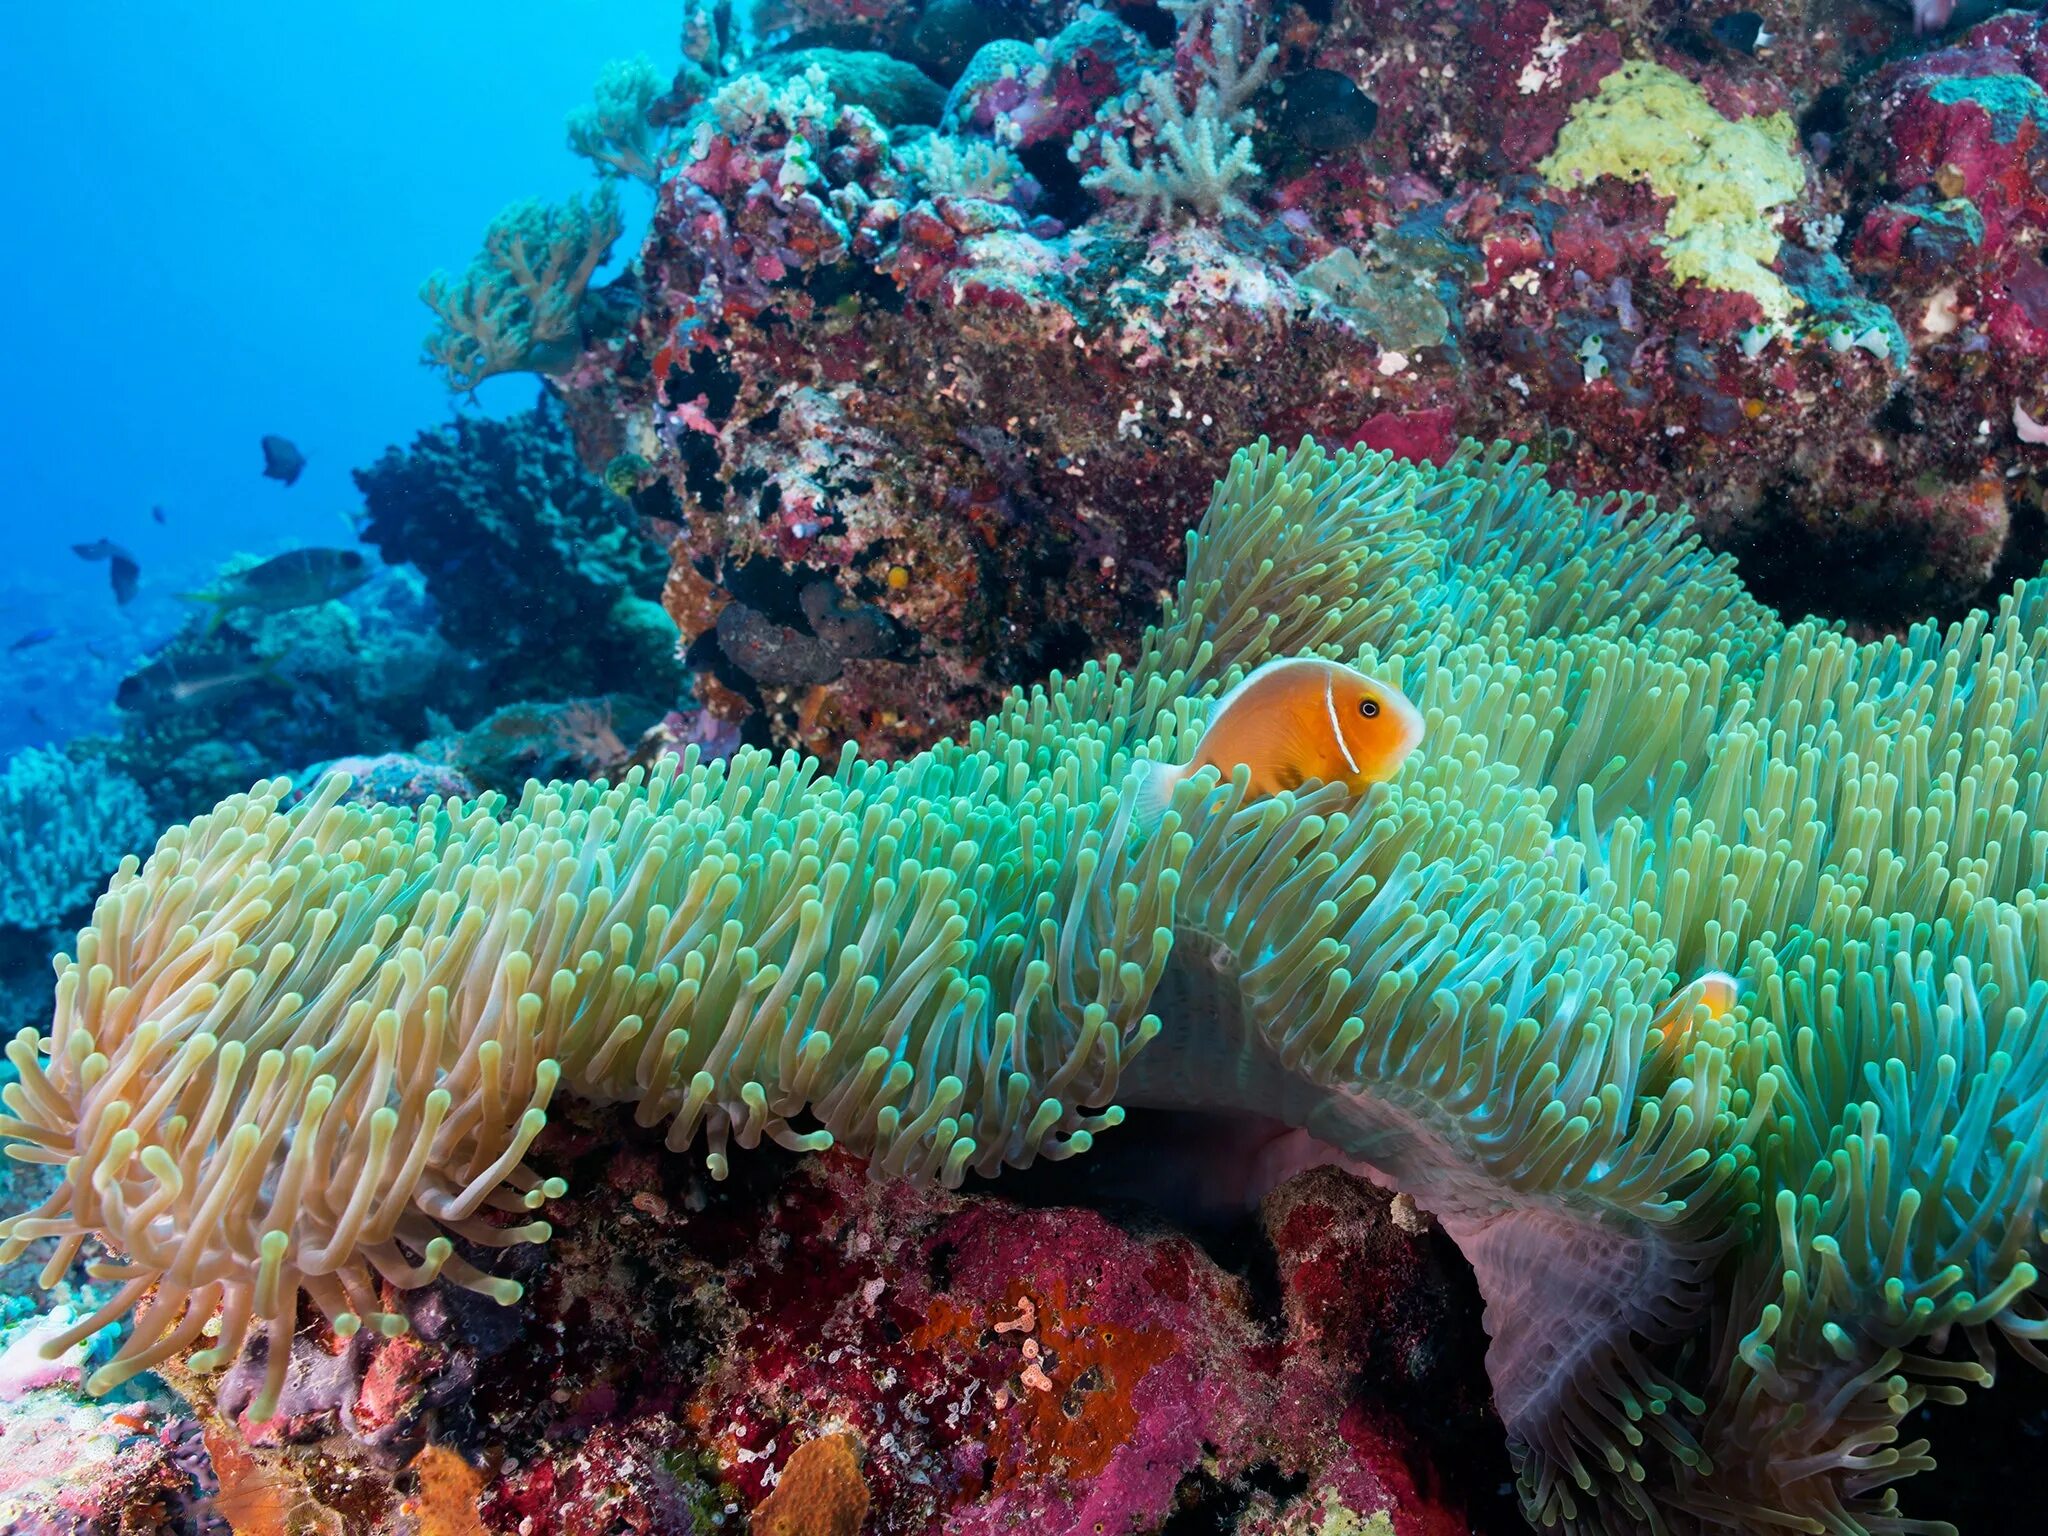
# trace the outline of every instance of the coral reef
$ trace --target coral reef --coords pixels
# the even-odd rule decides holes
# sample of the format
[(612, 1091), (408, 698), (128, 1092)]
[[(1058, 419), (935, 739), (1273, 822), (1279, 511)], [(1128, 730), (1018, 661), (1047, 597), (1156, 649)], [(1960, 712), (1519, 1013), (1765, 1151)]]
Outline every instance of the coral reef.
[[(462, 416), (355, 473), (366, 503), (359, 530), (390, 566), (340, 597), (267, 612), (246, 606), (192, 619), (129, 673), (119, 690), (120, 735), (80, 748), (104, 756), (111, 772), (134, 779), (152, 832), (267, 774), (347, 757), (402, 803), (417, 803), (419, 781), (436, 781), (442, 795), (517, 789), (528, 776), (588, 776), (616, 769), (643, 731), (669, 711), (695, 705), (675, 626), (658, 601), (669, 569), (656, 523), (578, 464), (559, 411), (547, 405), (500, 420)], [(226, 588), (258, 561), (238, 555), (219, 572)], [(85, 896), (105, 872), (96, 868), (73, 882)], [(386, 754), (413, 754), (416, 767), (376, 761)], [(57, 891), (61, 883), (37, 874), (37, 891)]]
[[(435, 608), (417, 571), (385, 571), (344, 597), (278, 612), (236, 611), (215, 623), (196, 615), (128, 675), (116, 699), (123, 719), (119, 736), (89, 744), (139, 783), (156, 827), (184, 816), (284, 764), (294, 769), (342, 755), (406, 748), (430, 734), (434, 712), (477, 710), (474, 670), (435, 629)], [(223, 580), (258, 563), (253, 557), (237, 556), (222, 567)]]
[[(764, 1152), (717, 1186), (615, 1110), (558, 1118), (534, 1152), (578, 1190), (551, 1206), (556, 1231), (515, 1314), (473, 1315), (431, 1294), (410, 1302), (412, 1333), (337, 1346), (302, 1334), (283, 1416), (261, 1427), (233, 1413), (241, 1388), (232, 1375), (216, 1391), (171, 1369), (193, 1401), (93, 1406), (78, 1397), (76, 1362), (27, 1399), (50, 1444), (79, 1457), (60, 1490), (41, 1478), (0, 1493), (0, 1529), (28, 1531), (60, 1510), (98, 1531), (156, 1500), (181, 1513), (201, 1488), (233, 1505), (268, 1483), (291, 1491), (309, 1524), (346, 1510), (349, 1532), (398, 1534), (430, 1509), (468, 1532), (666, 1533), (699, 1530), (896, 1533), (1152, 1526), (1167, 1516), (1256, 1519), (1277, 1530), (1340, 1506), (1403, 1536), (1463, 1536), (1462, 1482), (1488, 1487), (1507, 1475), (1486, 1417), (1468, 1289), (1442, 1237), (1384, 1193), (1329, 1169), (1299, 1176), (1270, 1197), (1242, 1241), (1278, 1279), (1265, 1295), (1179, 1234), (1128, 1228), (1055, 1202), (1018, 1205), (1004, 1191), (957, 1194), (866, 1180), (844, 1155), (802, 1161)], [(1476, 1430), (1497, 1461), (1470, 1463), (1459, 1442)]]
[[(152, 843), (161, 824), (139, 785), (98, 756), (29, 748), (14, 755), (0, 772), (0, 1036), (35, 1027), (47, 1016), (52, 956), (71, 940), (69, 929), (85, 919), (109, 872)], [(53, 1186), (52, 1170), (0, 1167), (0, 1197), (17, 1206), (41, 1201)], [(0, 1083), (12, 1081), (12, 1068), (0, 1065)]]
[[(2010, 1358), (2047, 1364), (2048, 838), (2047, 586), (2039, 580), (2048, 442), (2048, 21), (1926, 5), (1776, 0), (1732, 18), (1676, 1), (684, 1), (682, 58), (612, 64), (566, 127), (598, 190), (505, 210), (465, 275), (430, 279), (428, 358), (458, 391), (508, 371), (540, 374), (540, 407), (505, 421), (460, 416), (357, 474), (386, 572), (268, 601), (232, 561), (218, 603), (126, 676), (118, 737), (17, 759), (0, 783), (16, 861), (0, 871), (4, 1285), (49, 1287), (47, 1313), (0, 1306), (0, 1531), (830, 1531), (1231, 1529), (1245, 1536), (1498, 1529), (1503, 1505), (1563, 1532), (1943, 1531), (1972, 1496), (1934, 1469), (1928, 1425), (2013, 1437), (1981, 1392)], [(1392, 782), (1357, 797), (1191, 773), (1159, 821), (1134, 809), (1148, 760), (1188, 758), (1217, 696), (1263, 659), (1312, 652), (1373, 669), (1424, 709), (1427, 744)], [(621, 193), (654, 201), (646, 241), (608, 285)], [(1332, 444), (1240, 453), (1189, 530), (1225, 446), (1271, 433)]]
[[(1016, 694), (965, 738), (894, 765), (741, 752), (716, 768), (670, 759), (615, 786), (532, 786), (517, 806), (344, 807), (337, 782), (288, 813), (270, 784), (168, 834), (147, 864), (125, 863), (59, 975), (50, 1029), (9, 1047), (22, 1076), (5, 1131), (68, 1176), (48, 1202), (8, 1223), (9, 1252), (49, 1237), (60, 1268), (95, 1234), (126, 1256), (92, 1270), (115, 1293), (50, 1349), (139, 1311), (95, 1389), (184, 1355), (218, 1314), (218, 1336), (191, 1359), (258, 1422), (285, 1403), (301, 1292), (339, 1341), (409, 1332), (407, 1293), (436, 1282), (513, 1307), (567, 1185), (534, 1152), (555, 1094), (618, 1103), (721, 1179), (737, 1146), (854, 1153), (874, 1176), (940, 1184), (1085, 1153), (1131, 1102), (1287, 1125), (1270, 1155), (1364, 1166), (1442, 1221), (1486, 1297), (1487, 1370), (1532, 1519), (1581, 1531), (1700, 1521), (1899, 1530), (1896, 1488), (1929, 1459), (1903, 1423), (1990, 1380), (1994, 1338), (2035, 1359), (2044, 1077), (2041, 793), (2043, 588), (2022, 584), (1991, 614), (1875, 642), (1771, 617), (1673, 513), (1553, 491), (1518, 455), (1465, 444), (1440, 469), (1304, 447), (1240, 453), (1218, 488), (1177, 595), (1138, 655)], [(1133, 827), (1129, 800), (1143, 758), (1183, 756), (1202, 728), (1202, 702), (1271, 654), (1338, 654), (1398, 682), (1426, 713), (1430, 741), (1398, 778), (1351, 802), (1335, 786), (1256, 799), (1206, 770), (1181, 787), (1156, 833)], [(1739, 978), (1733, 1012), (1697, 1007), (1687, 981), (1710, 968)], [(1959, 1359), (1942, 1342), (1965, 1330), (1985, 1348)]]
[[(648, 239), (618, 285), (620, 324), (551, 372), (593, 468), (631, 455), (639, 494), (665, 486), (678, 528), (668, 606), (718, 690), (705, 704), (756, 742), (910, 751), (986, 712), (1007, 686), (1133, 644), (1172, 579), (1182, 535), (1221, 448), (1269, 431), (1441, 459), (1463, 435), (1522, 442), (1574, 490), (1632, 489), (1684, 500), (1769, 599), (1894, 631), (1929, 611), (1955, 615), (2029, 569), (2043, 545), (2033, 338), (2040, 20), (2014, 14), (1911, 54), (1912, 18), (1844, 0), (1762, 6), (1763, 44), (1736, 47), (1678, 0), (1615, 8), (1541, 0), (1098, 6), (1021, 2), (999, 6), (782, 6), (744, 22), (716, 7), (690, 8), (684, 65), (645, 114), (664, 167)], [(819, 579), (897, 626), (894, 650), (839, 666), (816, 649), (798, 598)], [(882, 87), (891, 59), (946, 86), (936, 123), (914, 87)], [(746, 607), (738, 657), (713, 629), (728, 598)]]

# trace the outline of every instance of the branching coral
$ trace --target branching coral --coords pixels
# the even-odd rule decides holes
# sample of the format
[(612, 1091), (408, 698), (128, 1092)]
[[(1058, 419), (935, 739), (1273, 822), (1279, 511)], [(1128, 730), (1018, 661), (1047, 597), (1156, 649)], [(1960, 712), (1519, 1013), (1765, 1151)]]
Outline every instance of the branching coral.
[(441, 321), (425, 344), (425, 361), (446, 371), (452, 389), (469, 390), (488, 377), (507, 372), (547, 369), (570, 361), (580, 340), (583, 307), (589, 283), (623, 229), (615, 190), (609, 183), (587, 202), (573, 194), (563, 205), (552, 206), (531, 199), (508, 206), (487, 227), (483, 249), (459, 279), (438, 271), (421, 286), (420, 296)]
[(145, 846), (157, 829), (139, 785), (103, 762), (73, 759), (53, 750), (29, 749), (16, 754), (0, 775), (0, 841), (9, 851), (0, 865), (0, 928), (47, 929), (82, 907), (124, 855)]
[[(1898, 1439), (1905, 1414), (1987, 1377), (1996, 1336), (2035, 1358), (2048, 1322), (2035, 1265), (2048, 1097), (2048, 843), (2037, 762), (2048, 745), (2048, 588), (2023, 585), (1995, 616), (1869, 645), (1814, 623), (1783, 627), (1669, 513), (1553, 492), (1518, 456), (1468, 445), (1440, 469), (1366, 453), (1245, 451), (1219, 486), (1176, 597), (1140, 652), (1018, 694), (964, 739), (894, 765), (739, 753), (724, 766), (672, 761), (617, 785), (532, 786), (517, 806), (344, 807), (336, 785), (289, 812), (271, 783), (168, 835), (146, 864), (125, 864), (59, 977), (50, 1031), (19, 1036), (4, 1132), (67, 1176), (56, 1196), (8, 1226), (9, 1249), (54, 1237), (59, 1269), (94, 1234), (124, 1256), (98, 1268), (121, 1292), (84, 1330), (142, 1308), (102, 1386), (192, 1345), (220, 1310), (203, 1369), (267, 1330), (272, 1405), (301, 1288), (339, 1330), (399, 1326), (379, 1289), (445, 1277), (506, 1299), (515, 1288), (458, 1263), (449, 1244), (541, 1241), (550, 1185), (524, 1161), (555, 1090), (627, 1102), (722, 1174), (733, 1145), (848, 1146), (882, 1174), (943, 1181), (1085, 1150), (1127, 1103), (1225, 1107), (1284, 1120), (1434, 1210), (1471, 1260), (1487, 1303), (1491, 1373), (1533, 1520), (1576, 1530), (1928, 1530), (1897, 1513), (1888, 1484), (1926, 1462)], [(1270, 655), (1339, 655), (1395, 679), (1426, 711), (1428, 742), (1400, 777), (1351, 802), (1329, 787), (1264, 799), (1198, 774), (1148, 835), (1129, 816), (1138, 758), (1186, 755), (1215, 693)], [(1686, 983), (1708, 968), (1740, 978), (1732, 1013), (1696, 1006)], [(1946, 1356), (1956, 1330), (1981, 1342), (1977, 1358)]]
[(595, 162), (602, 174), (630, 177), (652, 186), (659, 180), (658, 147), (648, 111), (667, 85), (649, 59), (639, 56), (609, 63), (599, 77), (592, 102), (570, 113), (566, 126), (570, 150)]
[(995, 201), (1007, 200), (1026, 174), (1015, 154), (1000, 144), (947, 134), (933, 133), (911, 138), (893, 148), (896, 163), (930, 194), (982, 198)]
[[(628, 690), (667, 700), (682, 684), (674, 627), (653, 613), (666, 635), (649, 634), (620, 603), (659, 594), (666, 566), (660, 545), (578, 462), (563, 414), (544, 400), (539, 408), (498, 419), (466, 414), (353, 473), (367, 511), (361, 535), (393, 565), (417, 567), (434, 602), (433, 622), (449, 643), (473, 659), (483, 695), (479, 701), (448, 699), (438, 707), (452, 715), (520, 696), (541, 697), (552, 691)], [(503, 601), (509, 589), (523, 594), (517, 605)]]
[[(1078, 158), (1099, 145), (1101, 163), (1084, 173), (1083, 184), (1136, 203), (1141, 223), (1168, 223), (1178, 208), (1186, 207), (1205, 217), (1246, 214), (1248, 208), (1236, 191), (1238, 183), (1261, 175), (1248, 134), (1250, 97), (1264, 83), (1278, 50), (1269, 43), (1247, 61), (1242, 12), (1233, 6), (1206, 12), (1209, 54), (1190, 105), (1170, 71), (1149, 71), (1138, 82), (1151, 110), (1144, 124), (1155, 152), (1142, 156), (1122, 134), (1093, 130), (1077, 136), (1071, 153)], [(1184, 7), (1183, 26), (1191, 29), (1205, 21), (1204, 7)]]

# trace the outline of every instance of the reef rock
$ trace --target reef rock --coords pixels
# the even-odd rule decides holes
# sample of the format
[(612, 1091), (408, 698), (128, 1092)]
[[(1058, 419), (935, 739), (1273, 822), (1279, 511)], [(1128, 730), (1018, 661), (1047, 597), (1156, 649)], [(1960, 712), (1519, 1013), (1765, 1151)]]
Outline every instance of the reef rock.
[[(1173, 577), (1186, 524), (1230, 445), (1261, 432), (1441, 457), (1464, 435), (1524, 442), (1573, 488), (1682, 498), (1771, 600), (1880, 628), (1977, 600), (2021, 568), (2040, 538), (2038, 350), (2048, 344), (2048, 276), (2031, 252), (2045, 199), (2035, 141), (2048, 118), (2037, 18), (2001, 16), (1946, 47), (1912, 43), (1911, 16), (1845, 0), (1761, 6), (1763, 42), (1737, 47), (1676, 1), (1629, 10), (1538, 0), (1264, 7), (1227, 0), (1190, 8), (1010, 5), (968, 23), (944, 7), (868, 4), (788, 23), (847, 51), (749, 54), (670, 101), (668, 169), (635, 273), (636, 319), (556, 376), (588, 463), (628, 456), (679, 528), (667, 601), (695, 664), (721, 684), (713, 711), (757, 740), (901, 751), (959, 726), (1010, 685), (1130, 642)], [(847, 61), (894, 53), (949, 84), (936, 127), (883, 111)], [(828, 579), (848, 604), (889, 618), (897, 644), (848, 661), (806, 617), (801, 594)], [(1342, 86), (1346, 132), (1302, 133), (1299, 102)]]
[(89, 1406), (60, 1382), (0, 1411), (0, 1450), (36, 1422), (69, 1486), (16, 1482), (7, 1492), (8, 1532), (123, 1530), (145, 1508), (268, 1497), (314, 1529), (398, 1534), (427, 1511), (463, 1533), (710, 1531), (720, 1526), (801, 1533), (1158, 1530), (1173, 1516), (1257, 1533), (1355, 1528), (1415, 1536), (1462, 1536), (1509, 1476), (1486, 1410), (1474, 1297), (1442, 1234), (1382, 1191), (1328, 1168), (1295, 1177), (1234, 1230), (1235, 1272), (1154, 1217), (1123, 1226), (1091, 1210), (1029, 1204), (1032, 1180), (1008, 1178), (1001, 1194), (957, 1194), (870, 1182), (854, 1159), (756, 1155), (720, 1185), (616, 1116), (588, 1115), (550, 1132), (543, 1151), (580, 1191), (550, 1205), (555, 1240), (521, 1262), (529, 1298), (509, 1312), (443, 1285), (405, 1299), (415, 1334), (387, 1342), (301, 1330), (281, 1418), (257, 1428), (240, 1418), (252, 1372), (238, 1368), (212, 1387), (169, 1369), (192, 1402)]

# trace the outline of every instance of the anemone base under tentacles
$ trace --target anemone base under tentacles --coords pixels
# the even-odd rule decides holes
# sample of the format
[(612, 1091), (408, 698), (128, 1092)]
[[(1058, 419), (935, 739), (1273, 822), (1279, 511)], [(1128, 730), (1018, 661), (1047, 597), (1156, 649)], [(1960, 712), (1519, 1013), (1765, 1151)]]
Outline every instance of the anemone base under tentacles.
[[(1488, 1299), (1492, 1375), (1534, 1521), (1566, 1529), (1909, 1531), (1891, 1487), (1926, 1458), (1897, 1440), (1905, 1414), (1987, 1376), (1996, 1336), (2034, 1359), (2048, 1320), (2035, 1263), (2048, 1131), (2048, 829), (2042, 818), (2048, 584), (2021, 585), (1995, 615), (1868, 645), (1819, 624), (1781, 625), (1667, 512), (1554, 492), (1514, 453), (1468, 445), (1443, 467), (1259, 445), (1236, 456), (1189, 551), (1188, 576), (1141, 652), (1017, 694), (965, 738), (892, 765), (741, 753), (722, 766), (668, 760), (650, 774), (410, 811), (341, 805), (337, 784), (287, 812), (275, 783), (228, 802), (122, 868), (59, 977), (50, 1029), (17, 1037), (5, 1125), (16, 1156), (64, 1167), (60, 1191), (8, 1225), (8, 1249), (56, 1238), (55, 1270), (96, 1237), (117, 1298), (73, 1334), (138, 1311), (104, 1386), (212, 1339), (190, 1364), (210, 1370), (268, 1334), (258, 1418), (275, 1405), (301, 1291), (340, 1332), (403, 1329), (393, 1292), (443, 1278), (507, 1301), (519, 1290), (454, 1253), (546, 1240), (534, 1211), (561, 1192), (524, 1161), (556, 1090), (633, 1109), (723, 1176), (733, 1146), (844, 1147), (881, 1175), (939, 1182), (1081, 1152), (1121, 1118), (1117, 1097), (1272, 1114), (1413, 1194), (1465, 1247)], [(1257, 800), (1208, 771), (1191, 777), (1149, 834), (1130, 815), (1139, 759), (1187, 756), (1210, 698), (1269, 657), (1335, 655), (1401, 685), (1427, 716), (1426, 745), (1396, 778), (1353, 803), (1331, 786)], [(1707, 969), (1740, 979), (1732, 1013), (1691, 1006), (1679, 989)], [(1942, 1356), (1954, 1335), (1981, 1341), (1984, 1364)]]

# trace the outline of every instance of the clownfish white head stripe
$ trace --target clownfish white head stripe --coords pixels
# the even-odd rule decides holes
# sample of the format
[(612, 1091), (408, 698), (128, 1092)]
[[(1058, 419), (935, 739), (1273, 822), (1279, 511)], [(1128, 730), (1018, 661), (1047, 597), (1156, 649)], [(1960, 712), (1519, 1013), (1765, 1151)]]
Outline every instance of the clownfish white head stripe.
[(1362, 771), (1345, 737), (1344, 729), (1337, 712), (1334, 693), (1334, 678), (1325, 677), (1324, 700), (1331, 733), (1347, 767), (1354, 776)]

